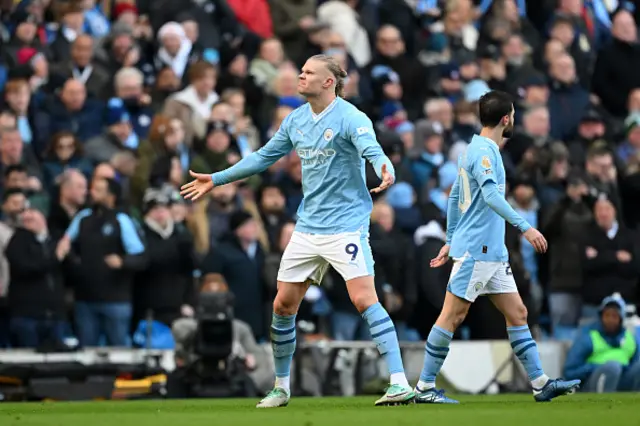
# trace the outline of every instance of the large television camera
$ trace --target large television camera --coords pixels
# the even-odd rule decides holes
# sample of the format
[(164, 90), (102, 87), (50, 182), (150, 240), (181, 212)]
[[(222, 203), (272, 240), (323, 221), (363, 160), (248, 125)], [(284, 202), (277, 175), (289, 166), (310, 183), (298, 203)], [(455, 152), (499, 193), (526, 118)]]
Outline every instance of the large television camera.
[(183, 364), (170, 379), (169, 392), (171, 396), (180, 398), (189, 397), (201, 398), (251, 396), (255, 396), (255, 388), (248, 376), (244, 361), (234, 355), (233, 310), (233, 294), (226, 292), (204, 292), (199, 294), (199, 299), (196, 308), (196, 329), (185, 342), (180, 342), (184, 349), (181, 358)]

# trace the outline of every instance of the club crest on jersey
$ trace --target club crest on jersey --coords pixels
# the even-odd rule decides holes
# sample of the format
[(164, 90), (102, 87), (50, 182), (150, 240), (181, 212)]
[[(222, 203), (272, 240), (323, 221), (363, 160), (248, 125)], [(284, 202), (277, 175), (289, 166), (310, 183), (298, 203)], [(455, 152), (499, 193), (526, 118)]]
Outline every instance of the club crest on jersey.
[(326, 129), (324, 132), (323, 137), (325, 141), (330, 141), (332, 138), (334, 134), (332, 129)]

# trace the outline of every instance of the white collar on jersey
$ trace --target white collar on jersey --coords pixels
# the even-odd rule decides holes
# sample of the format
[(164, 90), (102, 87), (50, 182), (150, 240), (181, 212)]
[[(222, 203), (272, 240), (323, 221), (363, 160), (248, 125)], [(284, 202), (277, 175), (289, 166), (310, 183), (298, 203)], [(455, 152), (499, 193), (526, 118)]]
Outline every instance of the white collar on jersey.
[(313, 120), (318, 121), (334, 108), (339, 98), (336, 97), (321, 113), (317, 114), (315, 114), (311, 108), (311, 106), (309, 103), (309, 109), (311, 112)]

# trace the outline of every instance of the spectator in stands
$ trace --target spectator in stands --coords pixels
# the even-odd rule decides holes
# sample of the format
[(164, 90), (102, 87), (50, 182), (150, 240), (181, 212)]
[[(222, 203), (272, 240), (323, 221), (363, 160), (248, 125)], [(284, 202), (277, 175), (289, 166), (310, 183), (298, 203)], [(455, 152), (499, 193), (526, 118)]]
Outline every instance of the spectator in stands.
[(72, 132), (83, 144), (92, 137), (100, 134), (103, 126), (104, 105), (99, 101), (87, 98), (86, 90), (83, 82), (78, 79), (69, 79), (64, 83), (59, 96), (55, 96), (47, 106), (37, 114), (36, 128), (39, 139), (35, 147), (37, 153), (42, 152), (49, 142), (50, 135), (63, 131)]
[(75, 314), (76, 330), (81, 346), (99, 346), (102, 336), (106, 337), (106, 345), (125, 347), (130, 345), (129, 331), (132, 315), (132, 307), (131, 303), (134, 272), (143, 270), (146, 266), (145, 248), (137, 232), (136, 226), (128, 215), (117, 210), (121, 189), (116, 181), (109, 179), (94, 179), (91, 185), (92, 208), (83, 210), (75, 216), (62, 241), (68, 240), (72, 245), (74, 275), (78, 277), (78, 284), (75, 290)]
[(157, 37), (159, 48), (154, 59), (154, 64), (157, 69), (161, 69), (167, 66), (171, 67), (177, 77), (181, 79), (185, 85), (188, 81), (188, 72), (190, 65), (199, 60), (199, 52), (194, 48), (193, 44), (187, 37), (183, 27), (176, 22), (167, 22), (158, 30)]
[(265, 309), (264, 301), (267, 296), (264, 283), (264, 252), (258, 241), (258, 225), (251, 215), (245, 211), (241, 210), (232, 214), (229, 219), (229, 232), (218, 247), (213, 248), (202, 263), (203, 273), (221, 273), (229, 283), (229, 288), (234, 294), (243, 295), (236, 300), (235, 307), (236, 318), (249, 324), (257, 340), (263, 340), (267, 337)]
[(583, 260), (584, 282), (582, 291), (583, 303), (583, 316), (593, 317), (599, 303), (606, 295), (615, 292), (620, 293), (625, 300), (635, 304), (637, 297), (637, 287), (640, 276), (640, 259), (637, 252), (637, 243), (633, 234), (618, 220), (617, 211), (612, 202), (606, 199), (600, 199), (595, 203), (594, 212), (595, 223), (585, 232)]
[(283, 191), (279, 186), (271, 184), (267, 184), (261, 187), (257, 195), (257, 201), (261, 218), (267, 234), (270, 248), (277, 251), (279, 244), (279, 240), (281, 232), (281, 228), (291, 220), (285, 211), (285, 206), (286, 200)]
[(137, 204), (141, 201), (144, 193), (149, 184), (154, 164), (160, 159), (178, 156), (182, 170), (187, 170), (191, 163), (192, 152), (185, 143), (185, 131), (183, 123), (178, 119), (173, 119), (163, 114), (158, 114), (154, 116), (149, 133), (149, 138), (141, 143), (137, 151), (138, 155), (138, 161), (133, 181), (133, 187), (132, 187), (134, 199)]
[(581, 167), (585, 164), (586, 154), (590, 148), (596, 141), (601, 140), (605, 137), (607, 129), (605, 119), (597, 108), (592, 106), (583, 114), (577, 129), (577, 137), (572, 141), (567, 143), (570, 153), (570, 159), (573, 165)]
[(84, 149), (86, 158), (94, 164), (102, 162), (111, 162), (116, 155), (123, 152), (136, 149), (138, 145), (138, 140), (137, 136), (134, 132), (130, 116), (121, 100), (117, 98), (112, 98), (109, 102), (106, 113), (105, 122), (105, 130), (103, 134), (92, 138), (85, 144)]
[(20, 223), (20, 219), (21, 215), (28, 206), (28, 201), (25, 193), (20, 189), (16, 188), (3, 191), (2, 217), (2, 223), (3, 223), (11, 228), (17, 227)]
[(372, 224), (370, 241), (372, 252), (377, 260), (375, 266), (376, 278), (381, 279), (383, 283), (381, 296), (382, 302), (392, 318), (398, 333), (398, 339), (402, 341), (415, 341), (419, 340), (418, 336), (408, 328), (408, 321), (411, 316), (417, 301), (417, 287), (415, 281), (415, 251), (411, 239), (400, 232), (394, 226), (395, 219), (393, 208), (380, 200), (374, 206), (371, 217)]
[(589, 188), (590, 195), (594, 197), (606, 196), (614, 205), (616, 210), (620, 211), (622, 203), (620, 197), (617, 181), (618, 171), (615, 164), (613, 156), (607, 145), (600, 143), (594, 143), (587, 153), (585, 165), (586, 177), (586, 182)]
[(48, 225), (51, 235), (55, 238), (61, 238), (70, 225), (73, 218), (85, 205), (87, 197), (87, 179), (83, 173), (77, 169), (70, 168), (64, 171), (56, 180), (56, 190), (51, 192), (59, 196), (52, 202), (48, 220)]
[(621, 118), (627, 114), (627, 97), (632, 89), (640, 87), (640, 76), (633, 71), (640, 65), (640, 47), (638, 47), (638, 31), (632, 14), (626, 10), (620, 9), (613, 17), (612, 35), (614, 39), (607, 45), (602, 47), (598, 55), (592, 79), (593, 91), (600, 99), (604, 108), (616, 117)]
[(13, 346), (23, 348), (35, 348), (47, 343), (54, 346), (60, 343), (63, 337), (63, 325), (65, 309), (64, 298), (65, 293), (61, 267), (61, 263), (70, 249), (68, 241), (57, 244), (49, 233), (45, 216), (35, 209), (27, 209), (22, 215), (22, 224), (16, 230), (7, 246), (5, 254), (10, 266), (11, 282), (8, 295), (9, 307), (11, 317), (10, 324)]
[(637, 230), (640, 223), (640, 210), (638, 207), (638, 203), (640, 199), (640, 155), (636, 154), (635, 156), (630, 158), (624, 175), (621, 184), (621, 195), (625, 202), (623, 207), (625, 222), (630, 229)]
[(40, 210), (43, 214), (48, 214), (49, 208), (49, 198), (47, 193), (43, 191), (41, 187), (32, 179), (30, 180), (26, 167), (18, 163), (17, 165), (7, 166), (4, 172), (4, 186), (5, 190), (17, 189), (24, 192), (27, 197), (30, 207)]
[(126, 111), (129, 114), (133, 130), (140, 141), (147, 138), (152, 120), (153, 113), (150, 108), (151, 101), (151, 97), (143, 91), (143, 83), (144, 77), (141, 71), (132, 67), (127, 67), (119, 70), (114, 77), (114, 81), (115, 97), (121, 100)]
[(6, 129), (17, 128), (17, 118), (14, 112), (9, 109), (4, 109), (0, 111), (0, 129)]
[[(511, 205), (517, 213), (536, 228), (538, 228), (538, 218), (540, 205), (536, 196), (535, 183), (529, 180), (522, 179), (513, 181), (511, 188), (512, 196), (508, 198)], [(521, 255), (524, 267), (529, 276), (532, 285), (539, 286), (537, 255), (534, 248), (525, 238), (521, 238)]]
[(55, 39), (50, 46), (51, 51), (54, 62), (63, 62), (69, 60), (71, 56), (71, 45), (76, 38), (84, 32), (84, 11), (80, 5), (72, 2), (68, 2), (62, 6), (60, 14), (61, 20), (58, 32)]
[(307, 46), (308, 31), (312, 29), (317, 22), (315, 18), (316, 1), (310, 0), (303, 0), (294, 2), (290, 2), (285, 0), (277, 0), (270, 4), (270, 9), (274, 32), (283, 44), (286, 56), (297, 63), (304, 54)]
[(66, 169), (76, 169), (83, 173), (86, 179), (90, 178), (93, 171), (93, 167), (90, 161), (83, 157), (83, 147), (71, 132), (62, 132), (53, 136), (51, 142), (44, 153), (43, 164), (43, 179), (49, 193), (53, 192), (54, 187), (58, 184), (58, 179)]
[(277, 38), (271, 38), (263, 41), (260, 47), (259, 54), (251, 63), (249, 69), (249, 73), (253, 78), (255, 82), (259, 87), (268, 92), (272, 89), (274, 80), (277, 76), (280, 67), (285, 60), (285, 56), (282, 44)]
[(61, 62), (52, 66), (50, 80), (54, 86), (62, 85), (66, 81), (73, 78), (77, 79), (84, 83), (89, 97), (106, 99), (111, 91), (109, 87), (111, 78), (105, 70), (94, 59), (94, 40), (90, 35), (84, 34), (80, 34), (73, 42), (71, 46), (70, 57), (68, 61)]
[(406, 109), (410, 120), (414, 120), (419, 117), (420, 111), (426, 97), (427, 83), (427, 74), (424, 68), (417, 59), (405, 55), (405, 45), (398, 29), (392, 26), (384, 26), (378, 29), (376, 47), (376, 52), (370, 66), (372, 69), (377, 65), (383, 65), (389, 67), (398, 74), (402, 88), (402, 103)]
[(227, 89), (222, 93), (221, 100), (226, 103), (231, 107), (233, 114), (233, 135), (238, 142), (243, 157), (258, 149), (262, 146), (259, 133), (250, 116), (246, 114), (246, 98), (244, 92), (239, 89)]
[(167, 194), (157, 188), (149, 188), (145, 193), (143, 203), (144, 222), (142, 227), (147, 247), (148, 264), (145, 269), (137, 274), (134, 289), (134, 308), (133, 323), (134, 327), (142, 320), (147, 319), (150, 313), (153, 319), (169, 326), (181, 316), (190, 317), (194, 314), (193, 308), (195, 300), (193, 279), (194, 261), (191, 248), (193, 243), (188, 231), (174, 222), (171, 216), (171, 201)]
[(151, 98), (151, 109), (156, 113), (162, 112), (167, 99), (181, 88), (181, 82), (170, 67), (165, 67), (157, 72), (155, 82), (150, 94)]
[(9, 109), (16, 115), (17, 121), (17, 126), (22, 140), (24, 144), (31, 144), (34, 139), (33, 128), (31, 124), (33, 111), (33, 108), (30, 108), (31, 94), (29, 83), (26, 79), (10, 79), (5, 86), (4, 99)]
[(588, 31), (589, 27), (586, 22), (586, 16), (582, 0), (577, 1), (569, 0), (563, 0), (558, 3), (558, 7), (549, 25), (549, 35), (551, 39), (559, 40), (562, 44), (566, 52), (571, 55), (575, 62), (580, 81), (584, 88), (588, 88), (591, 82), (589, 78), (593, 69), (593, 60), (597, 47), (593, 36), (593, 32)]
[(625, 119), (626, 138), (617, 149), (617, 157), (626, 165), (631, 157), (638, 155), (640, 152), (640, 113), (634, 113)]
[(603, 299), (598, 310), (598, 318), (594, 323), (581, 329), (567, 355), (563, 375), (569, 379), (580, 379), (585, 383), (584, 388), (587, 392), (602, 393), (608, 393), (622, 391), (636, 392), (640, 390), (640, 351), (637, 338), (632, 332), (625, 329), (624, 324), (626, 303), (619, 295), (613, 295)]
[(575, 62), (569, 54), (563, 54), (552, 59), (550, 66), (551, 87), (549, 101), (549, 109), (551, 124), (550, 135), (555, 139), (566, 141), (574, 135), (582, 117), (586, 111), (589, 104), (589, 93), (577, 82)]
[(185, 141), (189, 147), (193, 146), (194, 139), (203, 139), (207, 131), (207, 122), (209, 119), (213, 105), (219, 100), (219, 96), (215, 91), (217, 74), (215, 67), (211, 64), (203, 61), (199, 61), (191, 66), (189, 72), (189, 79), (190, 85), (183, 90), (174, 94), (168, 98), (165, 105), (164, 114), (172, 118), (176, 118), (180, 120), (184, 123), (186, 132)]
[(443, 127), (437, 123), (422, 122), (417, 125), (416, 132), (416, 145), (419, 156), (411, 161), (411, 168), (414, 179), (412, 183), (415, 189), (420, 193), (432, 177), (434, 172), (444, 163), (445, 158), (443, 152)]
[(25, 167), (29, 175), (28, 188), (34, 191), (40, 191), (42, 188), (42, 176), (40, 166), (30, 146), (25, 146), (21, 138), (18, 128), (0, 129), (0, 170), (3, 174), (1, 186), (5, 186), (4, 177), (7, 168), (11, 166), (21, 165)]
[(115, 23), (112, 27), (109, 35), (103, 39), (100, 47), (96, 49), (95, 58), (98, 64), (110, 75), (114, 75), (120, 68), (124, 67), (137, 66), (141, 60), (141, 56), (140, 47), (136, 44), (136, 40), (133, 36), (133, 31), (127, 24), (121, 23)]

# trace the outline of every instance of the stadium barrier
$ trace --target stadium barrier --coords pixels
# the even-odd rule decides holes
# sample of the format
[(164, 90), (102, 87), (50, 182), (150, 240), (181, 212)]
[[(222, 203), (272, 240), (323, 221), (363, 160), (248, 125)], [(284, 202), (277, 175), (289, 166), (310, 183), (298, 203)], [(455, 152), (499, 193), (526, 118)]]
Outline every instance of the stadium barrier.
[[(339, 382), (340, 393), (347, 395), (362, 394), (365, 368), (371, 370), (371, 364), (375, 365), (373, 374), (381, 380), (386, 380), (385, 368), (372, 342), (320, 342), (303, 342), (299, 344), (293, 367), (292, 385), (294, 392), (299, 394), (322, 395), (335, 394), (335, 382)], [(526, 375), (513, 355), (509, 343), (505, 341), (479, 341), (463, 342), (452, 342), (450, 353), (442, 369), (443, 379), (457, 391), (471, 394), (484, 393), (497, 393), (501, 387), (513, 391), (527, 389)], [(0, 365), (15, 364), (30, 364), (35, 365), (71, 362), (87, 366), (106, 365), (143, 365), (171, 372), (175, 367), (173, 351), (111, 348), (87, 348), (79, 352), (57, 353), (39, 353), (29, 350), (12, 350), (0, 351)], [(542, 361), (547, 374), (552, 377), (560, 377), (568, 345), (564, 342), (550, 341), (538, 343)], [(411, 382), (417, 380), (423, 363), (424, 343), (402, 343), (401, 348), (407, 375)], [(271, 349), (269, 345), (263, 345), (264, 353), (258, 354), (257, 361), (272, 366)]]

